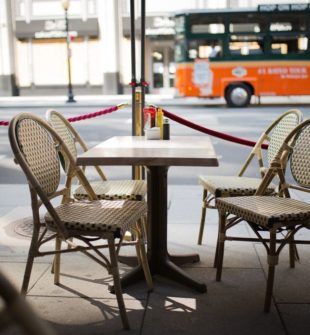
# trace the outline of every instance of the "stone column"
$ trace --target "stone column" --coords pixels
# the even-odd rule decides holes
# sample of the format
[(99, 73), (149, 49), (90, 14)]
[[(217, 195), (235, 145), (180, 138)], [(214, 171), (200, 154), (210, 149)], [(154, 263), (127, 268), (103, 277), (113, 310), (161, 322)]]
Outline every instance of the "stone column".
[(118, 94), (122, 93), (122, 89), (120, 81), (120, 32), (122, 32), (121, 25), (121, 13), (119, 7), (119, 0), (107, 0), (103, 1), (98, 1), (98, 17), (102, 48), (103, 62), (103, 73), (104, 79), (103, 94)]
[(12, 1), (8, 0), (0, 0), (0, 96), (7, 96), (18, 95), (18, 90), (16, 77), (15, 72), (15, 58), (14, 45), (15, 39), (13, 27), (13, 20)]

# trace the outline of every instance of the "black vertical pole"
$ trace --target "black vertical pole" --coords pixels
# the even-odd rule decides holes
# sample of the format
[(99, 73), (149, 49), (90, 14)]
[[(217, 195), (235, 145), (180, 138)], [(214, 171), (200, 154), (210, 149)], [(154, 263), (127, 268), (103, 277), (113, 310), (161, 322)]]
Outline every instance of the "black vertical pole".
[(135, 109), (135, 103), (136, 83), (136, 64), (135, 37), (135, 0), (130, 0), (130, 7), (131, 37), (131, 63), (132, 75), (131, 79), (132, 91), (132, 135), (136, 135), (135, 122), (136, 124)]
[(65, 19), (66, 33), (66, 37), (67, 57), (67, 61), (68, 81), (68, 89), (67, 94), (68, 98), (67, 102), (76, 102), (74, 98), (72, 86), (71, 65), (71, 51), (70, 44), (69, 25), (68, 12), (68, 8), (66, 8), (65, 11)]
[(145, 0), (141, 0), (141, 77), (140, 81), (141, 87), (141, 111), (142, 115), (141, 116), (141, 120), (142, 134), (144, 134), (144, 124), (143, 109), (145, 105), (145, 93), (146, 89), (145, 74), (145, 14), (146, 16)]
[[(131, 66), (132, 74), (131, 78), (132, 96), (132, 136), (136, 135), (136, 122), (135, 109), (136, 105), (135, 103), (136, 85), (136, 64), (135, 37), (135, 0), (130, 0), (130, 16), (131, 38)], [(135, 179), (135, 168), (133, 165), (132, 170), (132, 179)]]

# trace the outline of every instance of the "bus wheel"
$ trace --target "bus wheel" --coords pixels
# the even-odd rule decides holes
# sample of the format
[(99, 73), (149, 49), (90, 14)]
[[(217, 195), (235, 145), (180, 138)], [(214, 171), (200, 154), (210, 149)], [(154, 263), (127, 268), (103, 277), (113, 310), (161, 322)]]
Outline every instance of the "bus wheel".
[(252, 93), (250, 88), (248, 85), (241, 83), (237, 84), (234, 84), (229, 86), (226, 91), (225, 94), (225, 99), (229, 107), (246, 107), (250, 102), (251, 97)]

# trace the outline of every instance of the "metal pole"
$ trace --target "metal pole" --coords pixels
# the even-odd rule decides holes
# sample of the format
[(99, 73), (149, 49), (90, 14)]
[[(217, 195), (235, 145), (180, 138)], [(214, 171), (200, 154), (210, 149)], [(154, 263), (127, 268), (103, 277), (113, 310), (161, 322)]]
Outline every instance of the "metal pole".
[(144, 122), (143, 111), (145, 104), (145, 93), (146, 89), (145, 74), (145, 10), (145, 0), (141, 0), (141, 80), (140, 78), (141, 87), (141, 134), (144, 135)]
[(130, 0), (130, 14), (131, 22), (130, 20), (131, 32), (131, 65), (132, 75), (131, 79), (132, 91), (132, 135), (136, 135), (136, 130), (135, 125), (136, 121), (135, 112), (135, 102), (136, 82), (136, 63), (135, 65), (136, 60), (135, 53), (136, 55), (135, 46), (135, 3), (134, 5), (135, 0)]
[(66, 35), (67, 55), (67, 60), (68, 80), (68, 92), (67, 94), (68, 98), (67, 102), (76, 102), (76, 99), (75, 101), (72, 88), (71, 71), (71, 53), (70, 44), (69, 27), (68, 12), (68, 8), (65, 8), (65, 15), (66, 31)]

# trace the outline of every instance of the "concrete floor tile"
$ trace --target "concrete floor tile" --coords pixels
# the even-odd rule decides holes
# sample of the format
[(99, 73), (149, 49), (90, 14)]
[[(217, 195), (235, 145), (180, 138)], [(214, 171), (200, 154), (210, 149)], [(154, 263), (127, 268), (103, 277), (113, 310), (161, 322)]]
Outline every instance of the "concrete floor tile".
[(286, 328), (289, 335), (308, 335), (310, 332), (310, 304), (277, 304), (282, 318)]
[(48, 322), (52, 328), (56, 331), (57, 335), (86, 335), (119, 334), (139, 334), (144, 311), (144, 303), (137, 300), (126, 300), (125, 305), (127, 310), (131, 331), (123, 331), (116, 299), (95, 299), (87, 297), (83, 298), (53, 297), (48, 297), (28, 296), (27, 301), (32, 305), (34, 309), (40, 317)]
[[(208, 267), (212, 267), (215, 253), (218, 230), (217, 226), (211, 225), (206, 228), (204, 242), (202, 245), (197, 245), (197, 236), (196, 231), (192, 229), (193, 225), (181, 224), (168, 225), (168, 248), (170, 253), (184, 254), (197, 253), (200, 255), (201, 262), (194, 264), (189, 264), (186, 266)], [(239, 267), (256, 268), (260, 267), (260, 263), (252, 243), (240, 243), (233, 241), (227, 241), (225, 245), (224, 264), (225, 267)], [(247, 228), (244, 224), (240, 224), (232, 231), (231, 235), (240, 236), (249, 236)]]
[[(0, 262), (0, 266), (1, 270), (7, 277), (11, 282), (17, 289), (19, 292), (21, 287), (23, 279), (25, 268), (26, 262)], [(29, 290), (30, 292), (32, 288), (45, 273), (49, 271), (50, 267), (50, 263), (44, 263), (35, 263), (33, 267), (30, 279)]]
[(206, 294), (190, 293), (188, 289), (182, 289), (181, 286), (169, 285), (165, 282), (155, 281), (155, 291), (150, 296), (146, 312), (146, 316), (142, 333), (146, 335), (158, 334), (158, 329), (153, 325), (162, 323), (165, 319), (164, 326), (160, 328), (161, 335), (170, 334), (176, 334), (180, 335), (189, 333), (197, 335), (204, 334), (243, 334), (264, 335), (285, 334), (279, 317), (276, 310), (273, 305), (270, 314), (266, 315), (263, 311), (264, 292), (261, 290), (261, 286), (264, 281), (264, 276), (261, 270), (253, 269), (233, 269), (225, 270), (223, 274), (223, 282), (214, 282), (215, 270), (206, 271), (203, 269), (191, 269), (191, 273), (196, 278), (205, 279), (208, 286), (208, 291)]
[[(82, 296), (101, 299), (102, 298), (113, 299), (116, 297), (110, 293), (107, 286), (112, 283), (112, 277), (106, 272), (108, 271), (86, 256), (81, 254), (62, 255), (61, 264), (60, 285), (54, 285), (53, 280), (53, 276), (48, 270), (44, 275), (30, 292), (32, 296), (39, 296), (43, 295), (53, 297), (51, 296), (73, 297)], [(127, 299), (146, 299), (147, 295), (147, 287), (145, 282), (141, 281), (125, 290), (123, 295)], [(120, 265), (120, 271), (121, 275), (129, 270), (130, 268)]]
[[(310, 283), (308, 279), (310, 276), (310, 253), (309, 246), (305, 245), (299, 245), (298, 250), (300, 258), (300, 262), (296, 262), (295, 268), (290, 268), (289, 263), (289, 257), (287, 247), (281, 252), (278, 265), (276, 265), (274, 287), (274, 297), (277, 303), (310, 303)], [(257, 250), (266, 276), (267, 276), (267, 265), (266, 252), (263, 246), (259, 244), (254, 246)]]

